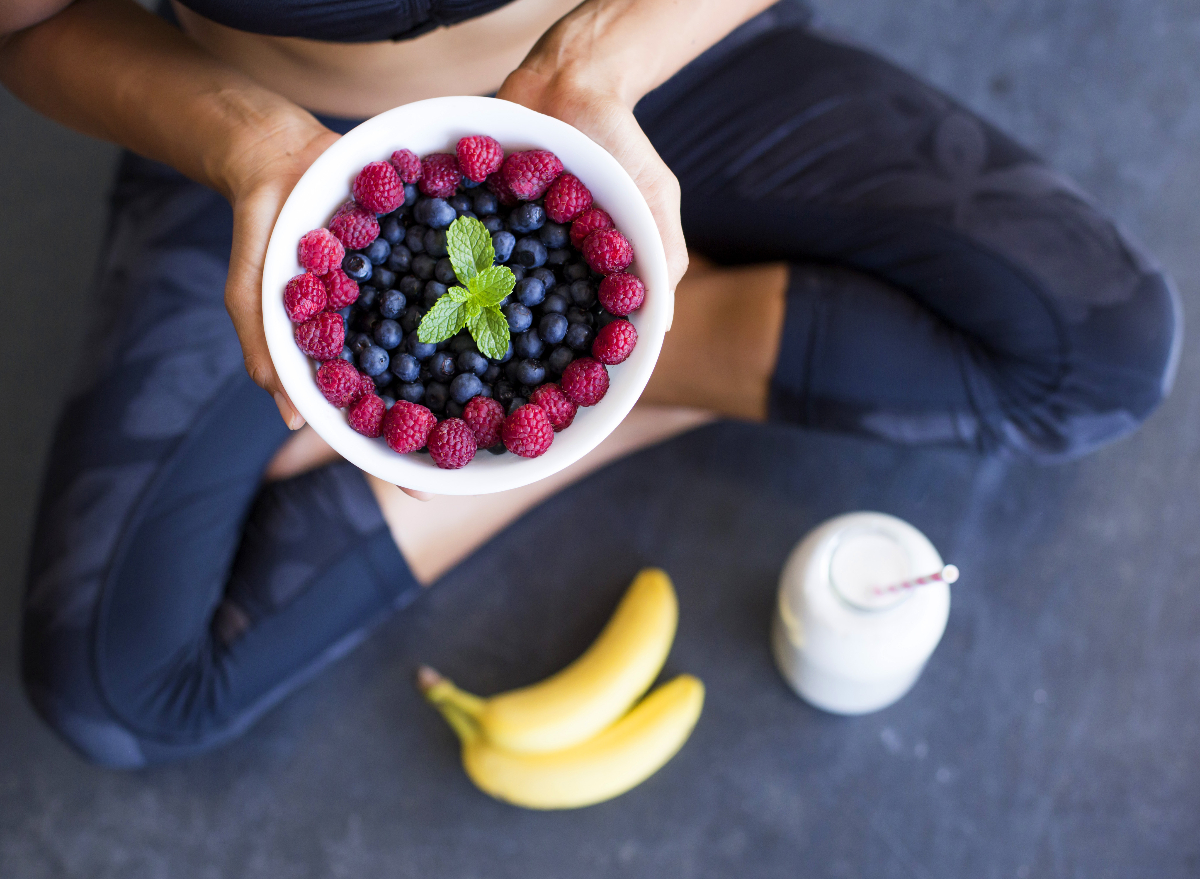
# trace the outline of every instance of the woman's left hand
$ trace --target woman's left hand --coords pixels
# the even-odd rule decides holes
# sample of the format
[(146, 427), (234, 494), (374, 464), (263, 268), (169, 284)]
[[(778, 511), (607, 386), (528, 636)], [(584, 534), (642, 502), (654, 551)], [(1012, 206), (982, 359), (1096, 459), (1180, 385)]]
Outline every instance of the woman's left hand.
[(509, 75), (496, 96), (520, 104), (573, 125), (610, 152), (628, 172), (645, 198), (656, 221), (665, 248), (672, 302), (675, 287), (688, 267), (688, 256), (680, 218), (680, 189), (677, 179), (659, 156), (628, 107), (616, 95), (565, 77), (544, 74), (522, 66)]

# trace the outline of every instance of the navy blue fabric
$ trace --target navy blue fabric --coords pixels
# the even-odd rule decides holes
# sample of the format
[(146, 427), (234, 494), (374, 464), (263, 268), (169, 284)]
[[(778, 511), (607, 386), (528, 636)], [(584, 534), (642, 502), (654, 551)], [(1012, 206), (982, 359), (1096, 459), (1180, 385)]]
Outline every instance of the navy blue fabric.
[(507, 4), (510, 0), (253, 0), (179, 0), (185, 7), (215, 22), (240, 30), (263, 35), (298, 37), (327, 41), (356, 42), (411, 39), (436, 28), (455, 24), (487, 13)]
[[(1067, 181), (968, 111), (883, 61), (806, 30), (799, 7), (784, 3), (744, 26), (643, 101), (636, 110), (643, 127), (682, 184), (684, 229), (693, 248), (727, 263), (782, 259), (791, 265), (786, 317), (770, 396), (775, 420), (911, 442), (947, 442), (1052, 460), (1073, 457), (1125, 434), (1147, 417), (1169, 388), (1181, 330), (1176, 295), (1152, 261)], [(40, 715), (91, 760), (128, 768), (192, 754), (236, 735), (291, 689), (363, 638), (371, 625), (418, 594), (362, 475), (347, 463), (263, 486), (262, 470), (287, 435), (272, 402), (246, 378), (237, 340), (222, 304), (231, 235), (230, 209), (216, 194), (155, 163), (127, 156), (120, 171), (98, 292), (102, 309), (79, 394), (67, 405), (52, 449), (33, 546), (23, 624), (22, 670), (27, 690)], [(350, 120), (326, 120), (344, 132)]]

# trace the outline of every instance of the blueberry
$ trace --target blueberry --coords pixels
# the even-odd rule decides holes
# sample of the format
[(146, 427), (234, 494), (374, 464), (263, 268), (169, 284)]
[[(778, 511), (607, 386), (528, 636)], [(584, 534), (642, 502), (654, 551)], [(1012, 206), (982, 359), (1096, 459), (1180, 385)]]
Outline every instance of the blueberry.
[(546, 261), (547, 251), (545, 245), (535, 238), (531, 237), (521, 238), (516, 244), (511, 255), (511, 260), (529, 270), (543, 265)]
[(452, 285), (457, 283), (457, 278), (451, 261), (447, 258), (443, 257), (436, 262), (434, 275), (436, 280), (446, 285)]
[(495, 214), (499, 206), (498, 200), (492, 192), (486, 190), (482, 190), (473, 196), (472, 203), (472, 208), (476, 214), (482, 216)]
[(386, 262), (391, 253), (391, 244), (381, 236), (377, 238), (373, 241), (364, 249), (363, 253), (373, 265), (381, 265)]
[(384, 292), (379, 299), (379, 312), (384, 318), (395, 319), (403, 312), (407, 304), (406, 296), (398, 290), (392, 289)]
[(472, 336), (466, 331), (461, 331), (450, 340), (449, 348), (456, 356), (466, 352), (477, 352), (477, 346)]
[(493, 383), (493, 397), (504, 406), (508, 405), (515, 395), (515, 390), (511, 382), (501, 379)]
[(381, 290), (389, 289), (395, 286), (397, 274), (381, 266), (375, 266), (371, 276), (372, 285)]
[(513, 356), (513, 346), (510, 338), (503, 356), (498, 359), (492, 359), (491, 362), (499, 364), (503, 364), (509, 362)]
[(409, 183), (404, 185), (404, 203), (401, 209), (411, 209), (420, 198), (420, 194), (418, 186), (414, 183)]
[(482, 185), (482, 181), (474, 181), (464, 175), (461, 180), (461, 186), (465, 189), (473, 189)]
[(423, 253), (413, 258), (411, 267), (412, 273), (422, 280), (429, 280), (433, 278), (436, 266), (436, 260), (428, 254)]
[(435, 229), (445, 229), (449, 227), (456, 217), (456, 210), (443, 198), (427, 198), (419, 200), (414, 207), (413, 216), (416, 221)]
[(551, 294), (546, 297), (541, 306), (543, 313), (556, 313), (565, 314), (569, 306), (566, 298), (559, 294)]
[(493, 215), (483, 217), (481, 221), (490, 234), (502, 231), (504, 227), (504, 222), (500, 217)]
[(514, 234), (525, 235), (536, 231), (542, 227), (546, 220), (546, 214), (543, 207), (533, 202), (525, 202), (512, 211), (507, 222), (508, 227)]
[(516, 243), (516, 238), (510, 232), (504, 231), (499, 231), (492, 235), (493, 246), (495, 251), (495, 262), (498, 264), (507, 262), (511, 256)]
[(447, 401), (445, 408), (445, 413), (448, 418), (461, 418), (464, 411), (464, 407), (453, 399)]
[(461, 405), (467, 403), (470, 399), (479, 394), (482, 388), (482, 383), (478, 376), (470, 372), (457, 375), (450, 384), (450, 393), (453, 399)]
[(389, 364), (389, 355), (384, 349), (374, 345), (368, 345), (358, 356), (358, 365), (363, 372), (372, 377), (379, 375), (385, 371)]
[(359, 295), (356, 301), (356, 305), (363, 309), (370, 309), (375, 305), (379, 292), (377, 288), (371, 285), (362, 285), (359, 289)]
[(395, 245), (401, 242), (405, 233), (404, 228), (394, 215), (389, 215), (379, 220), (380, 228), (380, 238), (376, 240), (382, 240), (391, 245)]
[(596, 300), (596, 286), (590, 281), (585, 279), (574, 281), (568, 289), (570, 297), (573, 303), (582, 308), (590, 307)]
[(448, 388), (446, 384), (434, 381), (429, 383), (425, 388), (424, 403), (429, 409), (435, 412), (441, 411), (445, 406), (448, 396)]
[(575, 358), (575, 354), (567, 345), (561, 345), (553, 350), (546, 359), (546, 364), (550, 371), (560, 375)]
[(436, 347), (435, 343), (428, 343), (420, 342), (416, 332), (415, 331), (410, 333), (406, 339), (407, 353), (409, 353), (419, 361), (424, 361), (429, 359), (436, 351)]
[(426, 309), (432, 308), (439, 298), (447, 292), (447, 286), (436, 280), (430, 280), (424, 284), (422, 296), (422, 303)]
[(544, 380), (546, 373), (545, 367), (540, 360), (534, 359), (520, 360), (516, 372), (518, 380), (523, 384), (534, 386), (538, 385)]
[(527, 276), (515, 284), (514, 294), (520, 303), (528, 307), (532, 307), (541, 303), (545, 297), (546, 291), (544, 283), (537, 278)]
[(359, 354), (373, 343), (372, 335), (364, 332), (353, 333), (347, 339), (347, 344), (355, 355)]
[(338, 358), (354, 364), (355, 360), (355, 354), (348, 345), (344, 345), (340, 354)]
[(458, 371), (464, 373), (471, 373), (482, 378), (489, 371), (489, 364), (487, 359), (478, 352), (468, 350), (460, 353), (456, 360)]
[(553, 270), (543, 267), (539, 267), (530, 272), (528, 276), (541, 281), (546, 291), (551, 290), (556, 284), (556, 280)]
[(569, 241), (569, 232), (567, 226), (554, 223), (547, 223), (540, 228), (538, 237), (548, 249), (558, 249), (565, 248)]
[(566, 335), (568, 328), (568, 319), (561, 314), (551, 312), (543, 315), (538, 326), (538, 333), (543, 342), (551, 345), (560, 343)]
[(382, 348), (389, 351), (399, 347), (403, 339), (403, 333), (399, 324), (395, 320), (384, 319), (376, 327), (373, 334), (376, 343)]
[(583, 352), (589, 351), (594, 337), (594, 334), (591, 328), (584, 324), (576, 323), (569, 326), (565, 339), (566, 344), (576, 351)]
[(595, 328), (598, 331), (613, 322), (621, 319), (605, 310), (601, 310), (595, 319)]
[(514, 283), (522, 280), (526, 275), (525, 268), (518, 264), (514, 264), (509, 267), (513, 274), (514, 278)]
[(481, 374), (481, 380), (487, 385), (494, 384), (500, 378), (502, 371), (500, 366), (488, 360), (487, 369)]
[(360, 321), (363, 332), (373, 334), (375, 327), (384, 319), (376, 312), (370, 312)]
[(437, 229), (431, 229), (426, 233), (424, 241), (426, 253), (435, 259), (442, 258), (447, 256), (446, 240), (446, 231)]
[(345, 256), (342, 263), (342, 269), (350, 278), (361, 283), (370, 278), (374, 267), (364, 255), (352, 252)]
[(420, 308), (415, 305), (410, 305), (400, 317), (399, 322), (406, 335), (412, 333), (419, 327), (423, 314)]
[(395, 404), (396, 400), (390, 395), (381, 393), (379, 395), (385, 406), (385, 408), (391, 408)]
[(403, 273), (408, 271), (411, 265), (412, 253), (406, 245), (402, 244), (397, 244), (392, 247), (390, 256), (385, 264), (386, 268), (397, 273)]
[(425, 393), (425, 386), (418, 382), (401, 383), (395, 388), (399, 398), (412, 403), (422, 403)]
[(413, 382), (418, 379), (421, 367), (420, 362), (410, 354), (404, 353), (399, 353), (391, 357), (390, 369), (394, 376), (401, 382)]
[(572, 255), (570, 250), (563, 248), (556, 248), (548, 251), (546, 263), (550, 266), (563, 266), (570, 260)]
[(524, 397), (514, 396), (508, 405), (507, 414), (511, 415), (521, 407), (527, 404), (527, 400)]
[(406, 230), (405, 243), (413, 255), (424, 252), (424, 238), (427, 231), (426, 227), (422, 225), (413, 225)]
[(532, 324), (532, 314), (528, 307), (520, 303), (511, 302), (502, 307), (502, 312), (507, 319), (510, 331), (514, 333), (520, 333), (529, 329)]
[(392, 375), (385, 370), (379, 374), (371, 377), (377, 390), (379, 389), (388, 387), (392, 381)]
[(563, 272), (564, 277), (569, 281), (575, 281), (584, 279), (589, 276), (590, 271), (585, 262), (575, 261), (565, 265)]
[(448, 199), (449, 204), (456, 212), (460, 213), (471, 211), (473, 207), (473, 201), (471, 197), (464, 194), (457, 194)]
[(593, 325), (593, 317), (590, 313), (579, 308), (573, 306), (568, 309), (566, 316), (569, 324), (583, 324), (589, 327)]
[(543, 352), (544, 344), (534, 329), (513, 336), (513, 346), (515, 355), (520, 358), (536, 358)]
[(486, 449), (486, 451), (492, 454), (497, 455), (505, 454), (507, 450), (503, 443), (498, 443)]
[(473, 212), (468, 210), (466, 211), (460, 212), (459, 217), (464, 217), (474, 219), (479, 219)]
[(435, 353), (430, 359), (428, 365), (431, 375), (436, 380), (448, 380), (454, 376), (457, 370), (454, 354), (444, 351)]
[(344, 324), (349, 320), (351, 312), (351, 306), (345, 306), (337, 310), (337, 312), (343, 319)]
[(425, 284), (420, 279), (413, 275), (407, 275), (400, 280), (397, 288), (410, 300), (414, 300), (419, 297)]

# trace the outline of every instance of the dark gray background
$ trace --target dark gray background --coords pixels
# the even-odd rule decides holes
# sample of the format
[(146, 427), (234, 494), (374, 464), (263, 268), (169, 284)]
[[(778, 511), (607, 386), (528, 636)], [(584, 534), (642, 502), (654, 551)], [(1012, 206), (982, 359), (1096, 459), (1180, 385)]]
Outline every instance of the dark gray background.
[[(48, 124), (0, 92), (0, 276), (5, 286), (0, 605), (0, 877), (42, 877), (456, 877), (1118, 877), (1200, 876), (1200, 597), (1197, 593), (1200, 355), (1186, 348), (1174, 394), (1139, 434), (1076, 465), (1045, 469), (941, 450), (912, 450), (779, 428), (714, 427), (610, 468), (528, 517), (448, 577), (412, 611), (388, 624), (359, 651), (273, 712), (241, 742), (190, 763), (127, 775), (86, 766), (40, 725), (23, 700), (15, 673), (19, 596), (40, 467), (87, 315), (85, 288), (103, 233), (103, 198), (116, 151)], [(932, 79), (1070, 172), (1172, 271), (1194, 319), (1200, 282), (1195, 242), (1200, 176), (1200, 7), (1192, 0), (846, 0), (826, 2), (826, 21)], [(593, 809), (561, 814), (526, 813), (487, 800), (463, 778), (449, 732), (412, 692), (412, 669), (424, 659), (483, 692), (533, 679), (562, 665), (594, 634), (637, 565), (654, 562), (674, 574), (682, 598), (681, 632), (669, 665), (701, 675), (710, 698), (692, 741), (666, 769), (632, 794)], [(945, 639), (915, 690), (894, 708), (860, 719), (838, 719), (803, 706), (780, 684), (765, 648), (776, 573), (792, 543), (824, 517), (858, 508), (884, 509), (918, 524), (963, 571)]]

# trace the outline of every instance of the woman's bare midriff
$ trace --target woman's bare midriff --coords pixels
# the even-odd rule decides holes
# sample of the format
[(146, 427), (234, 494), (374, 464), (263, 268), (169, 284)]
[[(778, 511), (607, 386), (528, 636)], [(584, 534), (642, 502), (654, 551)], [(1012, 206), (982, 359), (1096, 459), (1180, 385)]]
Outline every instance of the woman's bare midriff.
[(493, 93), (551, 25), (578, 4), (579, 0), (517, 0), (487, 15), (428, 33), (412, 40), (363, 43), (334, 43), (300, 38), (264, 36), (233, 29), (199, 16), (177, 3), (173, 4), (183, 30), (212, 55), (247, 74), (265, 87), (314, 112), (349, 118), (367, 117), (407, 102), (438, 96)]

